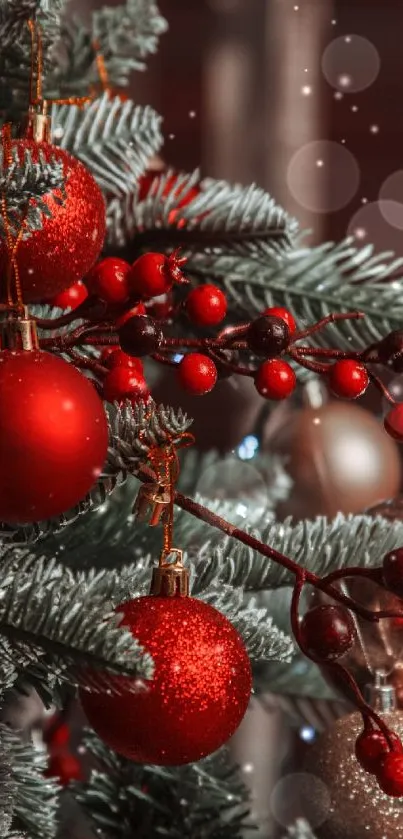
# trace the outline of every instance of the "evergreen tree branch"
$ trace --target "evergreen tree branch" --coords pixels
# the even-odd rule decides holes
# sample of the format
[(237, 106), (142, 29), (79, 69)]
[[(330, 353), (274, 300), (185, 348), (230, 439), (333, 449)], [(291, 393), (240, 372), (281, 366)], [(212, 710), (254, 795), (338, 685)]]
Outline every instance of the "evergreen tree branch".
[[(0, 147), (0, 194), (6, 198), (9, 223), (13, 233), (16, 234), (25, 219), (24, 236), (29, 236), (30, 232), (41, 229), (43, 216), (51, 217), (52, 213), (52, 205), (45, 199), (51, 196), (57, 204), (62, 204), (65, 197), (63, 162), (57, 161), (53, 158), (49, 161), (45, 160), (43, 153), (39, 150), (38, 159), (34, 161), (30, 149), (25, 150), (22, 160), (18, 149), (14, 148), (12, 152), (12, 165), (4, 162), (4, 150)], [(5, 236), (5, 222), (1, 215), (0, 220), (0, 236)]]

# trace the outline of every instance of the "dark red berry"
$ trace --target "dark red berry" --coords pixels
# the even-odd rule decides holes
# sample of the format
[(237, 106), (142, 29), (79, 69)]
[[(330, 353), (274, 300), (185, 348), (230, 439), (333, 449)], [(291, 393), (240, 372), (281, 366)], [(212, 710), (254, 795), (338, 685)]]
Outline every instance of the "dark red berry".
[(322, 605), (310, 609), (303, 618), (300, 625), (301, 637), (304, 647), (308, 654), (323, 661), (331, 661), (339, 658), (350, 649), (354, 641), (355, 629), (353, 620), (349, 612), (343, 607), (336, 605)]
[(226, 297), (222, 290), (216, 286), (211, 284), (206, 284), (193, 289), (189, 294), (186, 300), (186, 310), (190, 320), (197, 326), (213, 326), (222, 322), (226, 315), (227, 309), (227, 302)]
[(291, 366), (280, 359), (272, 359), (263, 363), (259, 368), (255, 377), (255, 386), (260, 395), (268, 399), (279, 400), (287, 398), (294, 391), (296, 384), (296, 376)]
[(211, 391), (215, 386), (217, 379), (217, 370), (213, 361), (208, 357), (199, 353), (188, 353), (178, 365), (178, 379), (183, 388), (194, 395), (203, 395)]
[(342, 398), (353, 399), (357, 398), (363, 394), (367, 388), (369, 383), (369, 377), (365, 367), (360, 363), (350, 359), (343, 359), (330, 366), (328, 373), (329, 386), (333, 393)]
[(52, 305), (61, 309), (69, 309), (67, 308), (76, 309), (88, 296), (88, 291), (85, 285), (81, 282), (77, 282), (64, 291), (55, 296), (51, 301), (51, 305)]
[(389, 435), (399, 442), (403, 442), (403, 403), (396, 405), (389, 411), (384, 420), (384, 425), (385, 429)]
[(128, 399), (132, 400), (139, 399), (147, 399), (149, 395), (148, 387), (143, 375), (140, 374), (131, 368), (119, 366), (112, 369), (105, 378), (103, 384), (103, 396), (105, 400), (111, 403), (118, 402)]
[(116, 319), (116, 327), (118, 328), (124, 324), (128, 320), (137, 315), (143, 315), (147, 314), (146, 309), (143, 303), (140, 303), (133, 307), (129, 310), (125, 312)]
[(400, 597), (403, 597), (403, 548), (397, 548), (385, 555), (383, 562), (382, 576), (384, 584), (388, 590)]
[(143, 362), (138, 358), (131, 356), (124, 352), (119, 347), (109, 354), (105, 361), (105, 365), (110, 369), (117, 367), (128, 367), (136, 371), (139, 375), (143, 375)]
[(163, 338), (163, 332), (154, 319), (145, 315), (137, 315), (127, 320), (119, 329), (118, 334), (121, 349), (129, 355), (136, 357), (141, 357), (150, 355), (157, 351)]
[(294, 318), (292, 314), (284, 307), (276, 306), (278, 307), (272, 307), (265, 309), (262, 313), (262, 315), (267, 316), (274, 316), (280, 318), (285, 321), (291, 335), (296, 331), (296, 323)]
[(60, 754), (52, 757), (45, 774), (48, 777), (53, 777), (58, 779), (60, 784), (64, 786), (70, 782), (80, 780), (82, 776), (81, 768), (79, 760), (73, 754)]
[(128, 275), (131, 268), (130, 264), (122, 259), (114, 257), (107, 257), (95, 265), (85, 279), (85, 283), (90, 293), (95, 295), (108, 303), (115, 304), (124, 303), (129, 297)]
[(271, 315), (264, 315), (251, 322), (246, 338), (249, 348), (257, 355), (263, 355), (270, 359), (279, 356), (288, 346), (290, 338), (290, 331), (284, 319)]
[[(378, 729), (374, 729), (363, 731), (356, 740), (355, 751), (357, 759), (363, 769), (371, 774), (377, 774), (384, 758), (391, 750), (391, 748), (385, 735)], [(399, 738), (395, 733), (391, 732), (391, 740), (395, 751), (402, 752), (403, 747)]]
[(398, 798), (403, 797), (403, 754), (393, 751), (384, 758), (378, 771), (377, 776), (378, 783), (382, 791), (389, 796)]
[(389, 366), (396, 372), (403, 372), (403, 330), (395, 330), (386, 336), (377, 346), (377, 352), (379, 360), (384, 364)]
[(131, 294), (146, 299), (150, 299), (166, 293), (171, 289), (174, 283), (186, 282), (181, 272), (181, 267), (186, 260), (179, 257), (176, 252), (168, 256), (160, 253), (148, 253), (144, 254), (133, 263), (128, 276), (128, 283)]

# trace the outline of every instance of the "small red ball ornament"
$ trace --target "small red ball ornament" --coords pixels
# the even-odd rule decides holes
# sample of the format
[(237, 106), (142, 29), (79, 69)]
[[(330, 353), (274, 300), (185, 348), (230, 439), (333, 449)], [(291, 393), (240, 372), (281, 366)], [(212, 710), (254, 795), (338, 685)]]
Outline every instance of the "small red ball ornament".
[(181, 385), (185, 390), (195, 395), (203, 395), (213, 390), (217, 380), (217, 369), (215, 364), (209, 357), (199, 353), (188, 353), (178, 365), (178, 378)]
[(389, 411), (384, 420), (384, 425), (385, 429), (389, 435), (399, 442), (403, 441), (403, 404), (397, 404)]
[(274, 359), (264, 362), (259, 368), (255, 377), (255, 386), (260, 395), (268, 399), (277, 400), (281, 400), (289, 397), (294, 390), (296, 385), (296, 376), (291, 366), (280, 359)]
[(177, 251), (167, 256), (160, 253), (145, 253), (134, 262), (128, 275), (128, 282), (130, 294), (139, 296), (144, 299), (150, 299), (167, 293), (172, 287), (174, 283), (183, 283), (185, 280), (181, 272), (181, 267), (186, 260), (178, 256)]
[(382, 574), (384, 583), (387, 589), (395, 594), (399, 597), (403, 597), (403, 548), (397, 548), (385, 555), (383, 562)]
[(126, 399), (134, 400), (141, 399), (146, 400), (149, 395), (148, 387), (143, 375), (135, 369), (124, 366), (117, 366), (111, 370), (105, 378), (103, 385), (103, 395), (105, 400), (111, 403), (122, 401)]
[(364, 394), (369, 384), (369, 377), (365, 367), (360, 363), (350, 359), (343, 359), (330, 366), (328, 373), (329, 386), (333, 393), (337, 396), (348, 399), (355, 399)]
[(0, 484), (0, 521), (12, 523), (24, 523), (43, 520), (59, 515), (73, 507), (84, 498), (99, 477), (107, 455), (108, 430), (104, 407), (91, 382), (66, 361), (43, 351), (6, 351), (0, 352), (0, 461), (5, 479)]
[[(18, 264), (24, 302), (27, 303), (51, 299), (84, 277), (95, 262), (103, 246), (106, 228), (106, 215), (103, 195), (94, 178), (84, 165), (64, 150), (45, 142), (38, 143), (25, 139), (12, 142), (12, 148), (17, 149), (22, 162), (26, 150), (30, 150), (34, 162), (39, 162), (39, 152), (48, 163), (53, 159), (63, 164), (65, 179), (66, 197), (60, 206), (50, 194), (43, 199), (51, 211), (50, 217), (42, 213), (42, 228), (21, 239), (18, 246)], [(7, 254), (4, 239), (0, 243), (0, 276), (4, 277)], [(1, 297), (5, 297), (4, 281), (1, 287)]]
[(115, 304), (124, 303), (129, 297), (129, 290), (127, 278), (131, 268), (130, 264), (122, 259), (114, 257), (107, 257), (96, 264), (92, 269), (85, 279), (85, 283), (90, 293), (95, 295), (101, 299), (108, 303)]
[(88, 296), (88, 292), (86, 286), (81, 282), (77, 282), (69, 288), (55, 296), (50, 302), (52, 306), (62, 309), (76, 309)]
[(189, 294), (186, 300), (186, 311), (192, 323), (199, 326), (213, 326), (219, 324), (225, 318), (227, 310), (227, 302), (225, 294), (217, 286), (210, 284), (205, 284), (193, 289)]
[(88, 720), (99, 736), (115, 751), (136, 762), (157, 765), (180, 765), (197, 761), (216, 750), (230, 738), (239, 725), (246, 711), (251, 691), (251, 667), (242, 639), (227, 618), (207, 603), (188, 596), (163, 597), (150, 595), (126, 603), (118, 609), (123, 613), (122, 625), (128, 627), (153, 658), (155, 669), (154, 676), (145, 689), (134, 693), (126, 689), (124, 677), (113, 677), (112, 682), (119, 689), (119, 693), (88, 693), (81, 690), (81, 701)]
[(325, 661), (336, 660), (349, 650), (353, 644), (355, 633), (354, 622), (349, 612), (343, 607), (336, 605), (324, 605), (314, 607), (307, 612), (301, 622), (300, 629), (302, 642), (308, 654)]
[(403, 754), (393, 751), (385, 757), (377, 774), (377, 780), (382, 791), (391, 797), (399, 798), (403, 796)]
[(293, 316), (287, 309), (283, 307), (278, 306), (276, 307), (270, 307), (264, 310), (262, 313), (263, 316), (273, 316), (284, 320), (289, 330), (290, 334), (293, 334), (296, 330), (296, 324), (295, 320)]
[[(356, 758), (364, 770), (371, 774), (377, 774), (385, 757), (390, 751), (390, 746), (386, 737), (379, 729), (363, 730), (356, 741), (355, 748)], [(393, 743), (394, 750), (402, 753), (403, 749), (399, 736), (391, 732), (391, 739)]]

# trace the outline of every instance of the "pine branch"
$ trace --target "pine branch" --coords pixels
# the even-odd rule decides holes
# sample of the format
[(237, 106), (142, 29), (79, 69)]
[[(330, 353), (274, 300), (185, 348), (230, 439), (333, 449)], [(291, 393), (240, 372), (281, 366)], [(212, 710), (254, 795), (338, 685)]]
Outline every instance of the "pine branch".
[[(171, 250), (180, 244), (184, 254), (190, 257), (190, 267), (197, 267), (200, 260), (204, 264), (206, 249), (209, 256), (230, 255), (236, 260), (248, 258), (264, 264), (275, 253), (289, 249), (296, 237), (298, 230), (297, 222), (286, 214), (265, 191), (255, 186), (245, 187), (211, 179), (200, 182), (200, 174), (198, 170), (190, 174), (178, 174), (170, 170), (155, 180), (146, 198), (139, 203), (135, 194), (122, 209), (122, 219), (109, 242), (120, 245), (127, 243), (131, 258), (142, 250)], [(193, 198), (195, 186), (200, 187), (200, 194)]]
[(54, 839), (57, 828), (58, 788), (55, 781), (42, 777), (47, 764), (45, 752), (29, 743), (23, 743), (15, 732), (0, 724), (0, 762), (1, 766), (9, 767), (12, 789), (13, 823), (16, 830), (26, 832), (27, 839)]
[(112, 98), (107, 94), (83, 108), (69, 105), (53, 107), (53, 133), (55, 143), (78, 158), (88, 167), (111, 202), (109, 215), (113, 216), (119, 203), (113, 199), (119, 197), (120, 201), (135, 191), (138, 179), (144, 171), (150, 158), (158, 152), (162, 144), (162, 138), (160, 128), (161, 118), (149, 107), (136, 106), (130, 101), (123, 102), (119, 97)]
[(103, 770), (93, 772), (89, 782), (76, 788), (74, 794), (96, 830), (103, 839), (127, 839), (135, 835), (137, 839), (148, 839), (152, 836), (164, 836), (180, 839), (240, 839), (248, 825), (249, 793), (240, 780), (237, 770), (231, 766), (225, 749), (199, 763), (179, 768), (139, 766), (121, 758), (111, 751), (92, 734), (87, 735), (86, 744)]
[(64, 4), (64, 0), (53, 0), (49, 3), (45, 0), (0, 0), (0, 42), (2, 46), (2, 53), (6, 53), (9, 48), (15, 48), (15, 44), (28, 43), (28, 32), (27, 23), (36, 17), (40, 23), (43, 31), (45, 47), (54, 41), (60, 22), (60, 12)]
[[(11, 230), (15, 235), (26, 217), (26, 222), (24, 235), (29, 236), (30, 232), (42, 229), (42, 216), (52, 216), (52, 208), (50, 203), (44, 199), (51, 195), (56, 204), (62, 204), (65, 197), (63, 163), (55, 160), (46, 161), (43, 153), (39, 151), (38, 160), (34, 161), (30, 150), (26, 150), (21, 161), (18, 149), (12, 149), (12, 165), (5, 165), (3, 149), (0, 147), (0, 194), (5, 196)], [(4, 220), (1, 216), (0, 221), (0, 236), (5, 236)]]
[(109, 590), (106, 578), (93, 573), (75, 578), (71, 571), (44, 557), (35, 557), (27, 551), (14, 551), (3, 547), (0, 571), (0, 635), (6, 638), (10, 646), (10, 651), (19, 653), (22, 643), (23, 649), (30, 648), (39, 656), (45, 654), (48, 667), (60, 677), (96, 688), (98, 683), (105, 687), (102, 673), (97, 677), (95, 670), (126, 674), (136, 678), (150, 678), (152, 674), (152, 662), (150, 656), (144, 652), (128, 630), (119, 627), (121, 617), (111, 609), (114, 585), (111, 579)]
[(17, 793), (17, 786), (12, 771), (12, 745), (14, 745), (17, 738), (10, 734), (8, 729), (4, 726), (0, 724), (0, 835), (1, 839), (5, 839), (9, 834), (13, 818), (13, 813), (16, 801)]

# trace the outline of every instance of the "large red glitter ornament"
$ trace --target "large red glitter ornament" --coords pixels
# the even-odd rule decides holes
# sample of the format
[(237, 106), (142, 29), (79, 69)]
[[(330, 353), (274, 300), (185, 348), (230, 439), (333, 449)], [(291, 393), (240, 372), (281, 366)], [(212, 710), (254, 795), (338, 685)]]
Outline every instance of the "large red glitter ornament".
[(0, 460), (3, 478), (0, 484), (0, 521), (12, 523), (24, 523), (47, 519), (65, 512), (82, 500), (98, 478), (106, 459), (108, 442), (108, 430), (104, 407), (92, 383), (76, 370), (72, 364), (42, 350), (0, 351)]
[(161, 596), (149, 595), (130, 601), (118, 608), (123, 614), (122, 625), (127, 626), (153, 658), (155, 667), (154, 677), (144, 690), (129, 693), (123, 677), (113, 677), (112, 682), (119, 690), (119, 694), (81, 693), (82, 705), (90, 723), (98, 734), (112, 749), (135, 762), (159, 765), (180, 765), (197, 761), (216, 750), (230, 738), (239, 725), (246, 711), (251, 691), (251, 667), (243, 642), (232, 624), (216, 609), (200, 600), (186, 596)]
[[(13, 142), (12, 147), (18, 149), (21, 161), (26, 150), (30, 150), (34, 161), (39, 161), (39, 152), (47, 162), (54, 158), (57, 162), (63, 161), (66, 197), (61, 205), (56, 202), (51, 193), (43, 199), (51, 211), (50, 218), (42, 213), (42, 228), (21, 239), (18, 246), (17, 259), (22, 286), (24, 303), (50, 299), (83, 278), (94, 264), (103, 246), (106, 227), (106, 215), (103, 195), (94, 178), (84, 165), (65, 151), (45, 142), (38, 143), (26, 139)], [(4, 239), (0, 244), (0, 276), (4, 276), (6, 249)], [(0, 286), (2, 299), (5, 295), (4, 281)]]

